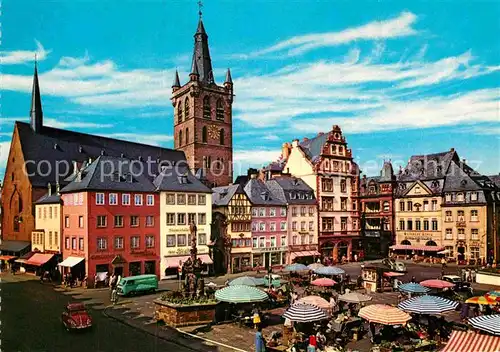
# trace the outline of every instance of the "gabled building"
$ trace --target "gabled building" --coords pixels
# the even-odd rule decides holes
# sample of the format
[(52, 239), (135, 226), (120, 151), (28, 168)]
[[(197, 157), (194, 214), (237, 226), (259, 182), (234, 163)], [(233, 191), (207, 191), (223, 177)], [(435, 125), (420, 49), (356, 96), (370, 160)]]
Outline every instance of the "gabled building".
[(319, 221), (319, 249), (323, 256), (338, 261), (343, 259), (352, 260), (355, 254), (362, 251), (360, 236), (360, 218), (358, 204), (359, 170), (357, 164), (353, 161), (352, 151), (348, 148), (346, 140), (339, 126), (334, 126), (329, 133), (320, 133), (312, 139), (304, 138), (301, 142), (295, 139), (291, 145), (287, 144), (283, 146), (283, 156), (286, 160), (283, 171), (301, 179), (313, 189), (318, 203)]
[(227, 233), (231, 239), (231, 271), (235, 272), (248, 270), (252, 268), (252, 234), (251, 230), (252, 216), (252, 206), (248, 198), (243, 189), (243, 186), (239, 184), (233, 184), (228, 186), (214, 188), (212, 196), (212, 212), (221, 214), (224, 218), (226, 223)]
[(309, 264), (316, 261), (320, 254), (318, 251), (318, 226), (317, 221), (318, 217), (317, 208), (317, 204), (313, 189), (302, 180), (298, 178), (290, 176), (277, 176), (265, 182), (267, 187), (275, 197), (287, 205), (288, 252), (287, 259), (287, 263), (298, 262)]
[(62, 201), (58, 184), (57, 183), (53, 194), (52, 185), (49, 184), (47, 193), (35, 202), (35, 222), (36, 228), (32, 233), (31, 248), (35, 251), (39, 251), (44, 253), (61, 254), (62, 249), (61, 245), (62, 241), (62, 232), (63, 226), (62, 207), (63, 209)]

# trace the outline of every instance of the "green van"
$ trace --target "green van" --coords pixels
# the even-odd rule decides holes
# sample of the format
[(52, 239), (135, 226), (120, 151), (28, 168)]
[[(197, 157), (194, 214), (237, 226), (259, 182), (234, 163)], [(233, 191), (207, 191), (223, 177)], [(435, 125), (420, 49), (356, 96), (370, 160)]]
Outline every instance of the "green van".
[(121, 278), (121, 279), (117, 286), (117, 294), (123, 296), (140, 293), (153, 292), (158, 289), (158, 284), (157, 275), (148, 274), (144, 275), (133, 276)]

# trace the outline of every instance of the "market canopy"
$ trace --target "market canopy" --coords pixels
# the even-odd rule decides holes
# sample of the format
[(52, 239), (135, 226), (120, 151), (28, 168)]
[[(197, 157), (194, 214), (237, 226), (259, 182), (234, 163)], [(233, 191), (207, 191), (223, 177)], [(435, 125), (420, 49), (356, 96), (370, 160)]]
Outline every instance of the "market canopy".
[(326, 287), (330, 287), (335, 285), (337, 283), (333, 280), (328, 278), (321, 278), (314, 280), (310, 283), (315, 286)]
[(436, 314), (440, 314), (444, 312), (455, 310), (459, 303), (441, 297), (424, 295), (424, 296), (414, 297), (410, 299), (403, 301), (397, 307), (406, 312), (421, 314), (427, 314), (431, 315)]
[(389, 247), (391, 250), (395, 250), (416, 251), (427, 251), (438, 252), (444, 249), (444, 247), (440, 246), (432, 246), (420, 245), (422, 246), (416, 245), (405, 245), (400, 244), (396, 245), (393, 245)]
[(477, 297), (472, 297), (466, 300), (465, 303), (471, 304), (486, 305), (496, 305), (499, 303), (495, 297), (489, 296), (475, 296)]
[(441, 352), (496, 352), (500, 351), (500, 337), (488, 335), (473, 333), (462, 331), (453, 331), (444, 349), (441, 350)]
[(254, 287), (242, 285), (235, 285), (233, 286), (229, 286), (216, 291), (215, 294), (215, 298), (220, 301), (231, 303), (243, 303), (260, 302), (264, 301), (268, 299), (268, 294)]
[(45, 264), (54, 257), (54, 254), (47, 254), (39, 253), (35, 253), (32, 257), (27, 260), (26, 263), (28, 265), (41, 266)]
[(300, 299), (296, 302), (306, 304), (313, 305), (325, 310), (329, 310), (332, 308), (327, 300), (319, 296), (313, 295), (309, 296), (307, 296)]
[(331, 266), (324, 266), (314, 270), (314, 271), (316, 274), (333, 276), (334, 275), (341, 275), (345, 274), (345, 270), (342, 269), (337, 267)]
[(293, 272), (302, 271), (307, 271), (309, 270), (308, 267), (302, 264), (301, 264), (295, 263), (297, 264), (292, 264), (285, 267), (284, 270), (285, 271)]
[(256, 278), (247, 276), (243, 276), (235, 279), (229, 282), (229, 286), (239, 285), (252, 286), (258, 286), (263, 284), (264, 283), (260, 280)]
[(417, 283), (413, 283), (409, 282), (411, 283), (405, 283), (398, 286), (398, 289), (405, 292), (412, 293), (419, 293), (421, 294), (426, 293), (430, 291), (430, 289), (421, 285)]
[(292, 252), (290, 256), (291, 261), (292, 260), (298, 257), (303, 257), (316, 256), (320, 256), (320, 253), (317, 251), (302, 251), (300, 252)]
[(328, 316), (324, 310), (314, 305), (307, 304), (301, 303), (294, 303), (283, 315), (283, 317), (288, 319), (294, 322), (298, 322), (303, 323), (324, 320), (328, 319)]
[(499, 313), (494, 315), (484, 315), (468, 319), (469, 324), (473, 327), (480, 330), (485, 331), (491, 334), (496, 335), (500, 335), (500, 317)]
[(318, 268), (323, 267), (324, 265), (320, 263), (311, 263), (313, 264), (309, 264), (307, 267), (311, 270), (314, 270)]
[(436, 279), (432, 279), (430, 280), (425, 280), (421, 282), (420, 281), (420, 285), (425, 286), (423, 287), (442, 289), (455, 287), (455, 285), (454, 284), (443, 280)]
[(80, 257), (74, 257), (70, 256), (68, 257), (60, 263), (57, 265), (64, 267), (73, 267), (83, 261), (86, 258)]
[(380, 304), (374, 304), (361, 308), (359, 311), (358, 316), (368, 321), (373, 323), (377, 323), (385, 325), (404, 325), (411, 319), (410, 315), (397, 308), (388, 305)]
[(372, 297), (368, 295), (363, 294), (356, 292), (350, 292), (339, 296), (338, 299), (345, 302), (350, 303), (355, 303), (357, 304), (365, 302), (372, 300)]

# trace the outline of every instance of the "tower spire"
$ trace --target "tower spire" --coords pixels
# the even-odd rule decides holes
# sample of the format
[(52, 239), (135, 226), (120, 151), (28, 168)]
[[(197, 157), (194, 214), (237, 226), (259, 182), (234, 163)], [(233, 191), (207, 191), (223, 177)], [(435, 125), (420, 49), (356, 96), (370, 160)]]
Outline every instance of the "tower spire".
[(32, 93), (31, 101), (30, 118), (30, 124), (33, 131), (37, 132), (41, 132), (43, 124), (43, 115), (41, 98), (39, 84), (37, 65), (37, 58), (35, 53), (35, 64), (33, 80)]
[[(208, 36), (206, 33), (202, 19), (202, 13), (201, 9), (203, 5), (201, 1), (198, 2), (199, 10), (199, 19), (197, 28), (196, 32), (194, 36), (195, 40), (192, 63), (192, 67), (196, 66), (198, 71), (199, 77), (200, 82), (207, 84), (211, 84), (215, 83), (213, 73), (211, 59), (209, 51), (208, 40)], [(195, 73), (193, 69), (191, 73)]]
[(172, 87), (174, 90), (180, 88), (180, 81), (178, 73), (178, 72), (176, 69), (174, 80), (172, 86)]

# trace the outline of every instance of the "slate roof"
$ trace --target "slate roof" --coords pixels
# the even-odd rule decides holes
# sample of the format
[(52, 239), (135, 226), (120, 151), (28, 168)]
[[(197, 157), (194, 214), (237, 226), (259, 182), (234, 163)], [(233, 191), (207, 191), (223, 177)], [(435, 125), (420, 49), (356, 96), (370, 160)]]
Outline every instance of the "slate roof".
[[(289, 204), (297, 204), (312, 205), (316, 204), (316, 200), (314, 196), (314, 190), (309, 186), (300, 178), (283, 176), (281, 177), (275, 177), (265, 182), (267, 187), (275, 197), (284, 203)], [(301, 194), (305, 196), (305, 200), (300, 198)]]
[[(94, 159), (103, 153), (109, 156), (122, 157), (133, 159), (141, 157), (144, 161), (151, 160), (169, 161), (174, 162), (185, 161), (185, 154), (180, 151), (104, 137), (44, 126), (41, 133), (35, 133), (27, 123), (17, 121), (15, 125), (18, 131), (25, 161), (33, 160), (36, 164), (28, 163), (27, 169), (32, 185), (36, 187), (46, 187), (49, 182), (53, 184), (58, 182), (62, 185), (69, 183), (65, 180), (72, 172), (72, 162), (77, 161), (81, 163), (90, 157)], [(60, 164), (59, 172), (60, 176), (56, 181), (56, 168), (57, 162), (66, 161), (67, 168)], [(36, 166), (40, 163), (40, 173), (36, 173)], [(48, 171), (47, 162), (51, 166)], [(44, 165), (39, 162), (44, 160)]]
[(215, 83), (213, 73), (211, 59), (209, 51), (208, 40), (208, 34), (207, 36), (201, 17), (198, 23), (198, 27), (195, 36), (195, 42), (192, 60), (192, 73), (197, 73), (194, 71), (198, 71), (199, 77), (200, 82), (208, 84), (212, 84)]
[(256, 178), (254, 178), (249, 180), (247, 184), (245, 185), (244, 190), (251, 203), (254, 205), (261, 205), (265, 206), (278, 205), (285, 205), (285, 202), (276, 197), (267, 187), (264, 182)]
[(324, 145), (328, 139), (328, 133), (320, 133), (316, 137), (302, 141), (299, 145), (307, 156), (308, 156), (310, 160), (314, 161), (318, 158), (322, 151)]
[(495, 175), (489, 176), (488, 177), (496, 186), (496, 187), (500, 188), (500, 173), (499, 175)]
[(447, 152), (433, 154), (412, 156), (404, 170), (398, 174), (398, 181), (407, 182), (419, 180), (428, 180), (443, 179), (446, 175), (448, 169), (452, 160), (459, 162), (457, 153), (453, 149)]
[(50, 195), (47, 193), (44, 195), (35, 202), (35, 204), (60, 204), (62, 201), (61, 196), (53, 193)]
[(395, 180), (394, 173), (392, 165), (393, 164), (389, 161), (385, 161), (380, 173), (380, 177), (378, 180), (378, 182), (390, 182)]
[(152, 181), (158, 191), (189, 192), (204, 193), (212, 193), (212, 190), (209, 188), (194, 175), (191, 172), (187, 166), (183, 167), (174, 167), (166, 168)]
[(222, 187), (217, 187), (212, 189), (213, 193), (212, 194), (212, 204), (216, 206), (227, 206), (234, 195), (240, 193), (244, 193), (243, 188), (240, 184), (234, 184)]
[(450, 165), (450, 169), (448, 170), (448, 174), (446, 178), (443, 191), (447, 192), (450, 191), (457, 191), (461, 190), (466, 191), (475, 191), (482, 190), (484, 182), (490, 181), (487, 177), (481, 175), (464, 163), (460, 164), (454, 161)]

